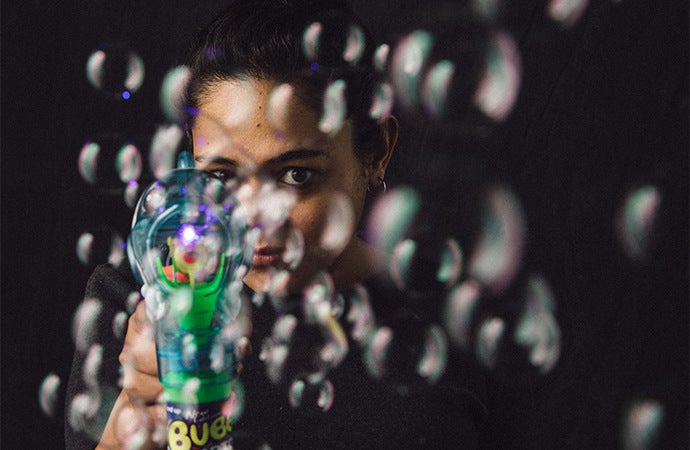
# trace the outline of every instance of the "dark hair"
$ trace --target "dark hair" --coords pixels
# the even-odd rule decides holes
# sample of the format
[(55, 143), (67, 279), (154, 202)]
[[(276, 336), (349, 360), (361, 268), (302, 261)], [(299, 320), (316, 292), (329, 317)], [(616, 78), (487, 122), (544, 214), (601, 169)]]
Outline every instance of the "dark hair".
[[(192, 74), (187, 89), (186, 105), (192, 111), (197, 110), (208, 90), (215, 82), (246, 77), (292, 84), (301, 99), (318, 113), (322, 110), (324, 92), (329, 83), (339, 80), (345, 81), (346, 118), (351, 119), (355, 151), (360, 161), (364, 161), (378, 150), (377, 141), (381, 135), (379, 126), (369, 113), (372, 97), (377, 81), (377, 72), (373, 63), (374, 47), (369, 33), (343, 2), (296, 0), (236, 0), (202, 31), (193, 45), (187, 61)], [(315, 55), (309, 58), (303, 49), (303, 36), (308, 27), (319, 22), (321, 31)], [(354, 29), (364, 40), (363, 50), (358, 58), (346, 60), (344, 54), (349, 34)]]

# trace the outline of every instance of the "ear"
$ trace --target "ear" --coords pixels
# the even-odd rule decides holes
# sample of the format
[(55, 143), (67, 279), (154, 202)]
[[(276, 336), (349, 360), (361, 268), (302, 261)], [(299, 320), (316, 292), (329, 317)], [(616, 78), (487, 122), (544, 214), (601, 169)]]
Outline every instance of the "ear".
[(379, 148), (378, 150), (368, 163), (366, 173), (368, 185), (374, 187), (378, 187), (385, 178), (386, 169), (391, 158), (397, 141), (399, 126), (398, 120), (394, 116), (390, 116), (380, 125)]

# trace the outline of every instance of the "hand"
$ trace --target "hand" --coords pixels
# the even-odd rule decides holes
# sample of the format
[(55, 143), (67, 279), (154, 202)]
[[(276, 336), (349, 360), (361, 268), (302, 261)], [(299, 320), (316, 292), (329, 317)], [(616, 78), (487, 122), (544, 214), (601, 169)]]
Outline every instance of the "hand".
[(158, 379), (158, 372), (153, 327), (147, 316), (145, 301), (140, 301), (129, 320), (124, 346), (119, 359), (124, 370), (123, 379), (123, 387), (109, 418), (98, 449), (130, 447), (136, 442), (134, 447), (142, 449), (161, 448), (165, 445), (166, 417), (164, 402), (161, 401), (163, 388)]

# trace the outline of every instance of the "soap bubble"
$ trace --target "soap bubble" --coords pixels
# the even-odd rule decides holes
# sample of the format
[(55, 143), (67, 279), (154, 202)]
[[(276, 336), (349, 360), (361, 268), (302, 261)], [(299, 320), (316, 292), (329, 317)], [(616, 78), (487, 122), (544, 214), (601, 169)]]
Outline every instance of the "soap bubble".
[(549, 18), (561, 24), (562, 27), (567, 28), (571, 27), (582, 17), (586, 10), (590, 0), (552, 0), (548, 3), (546, 12)]
[(340, 253), (350, 241), (355, 227), (355, 217), (351, 202), (348, 197), (340, 193), (335, 193), (332, 196), (324, 213), (325, 217), (325, 223), (320, 240), (320, 248), (330, 254), (336, 255)]
[(271, 336), (263, 340), (259, 358), (266, 364), (267, 376), (274, 384), (278, 384), (283, 378), (284, 367), (289, 353), (294, 334), (298, 324), (298, 319), (293, 315), (287, 314), (278, 318), (274, 324)]
[(506, 32), (498, 31), (493, 36), (489, 43), (486, 54), (485, 70), (474, 98), (474, 102), (478, 109), (491, 119), (497, 122), (505, 120), (513, 108), (518, 96), (522, 75), (522, 65), (519, 50), (512, 36)]
[(656, 231), (655, 227), (662, 199), (661, 191), (655, 186), (646, 184), (635, 188), (625, 199), (617, 214), (616, 221), (616, 230), (619, 241), (626, 255), (635, 262), (643, 262), (648, 258), (653, 248), (656, 237)]
[(290, 108), (295, 94), (293, 85), (283, 83), (274, 88), (269, 96), (267, 103), (267, 119), (273, 128), (281, 132), (287, 128), (290, 117)]
[(351, 323), (350, 336), (359, 346), (364, 346), (369, 340), (376, 327), (376, 323), (375, 316), (368, 291), (363, 285), (359, 284), (354, 287), (353, 292), (349, 299), (349, 307), (346, 316), (346, 322)]
[(321, 66), (337, 66), (344, 64), (356, 65), (363, 54), (366, 44), (364, 32), (357, 24), (351, 22), (349, 18), (336, 14), (331, 14), (321, 20), (314, 22), (305, 27), (302, 38), (302, 51), (305, 56), (312, 63), (311, 70), (317, 70)]
[(427, 324), (420, 320), (413, 317), (405, 317), (379, 327), (370, 338), (365, 350), (364, 359), (368, 372), (373, 378), (381, 380), (395, 389), (401, 394), (405, 394), (410, 386), (422, 382), (426, 384), (435, 384), (445, 371), (448, 356), (447, 341), (444, 333), (439, 325)]
[(482, 218), (482, 230), (468, 263), (468, 271), (471, 276), (486, 286), (493, 294), (500, 294), (509, 286), (521, 264), (526, 236), (526, 227), (524, 215), (520, 202), (513, 192), (505, 186), (498, 186), (487, 189), (485, 209)]
[(436, 293), (454, 284), (460, 277), (462, 266), (462, 253), (458, 243), (454, 238), (439, 239), (439, 236), (432, 233), (417, 233), (414, 239), (409, 238), (401, 240), (395, 247), (389, 266), (390, 275), (396, 286), (400, 290), (416, 296), (431, 292)]
[(160, 103), (161, 109), (167, 120), (173, 123), (183, 123), (185, 118), (184, 101), (185, 91), (191, 75), (190, 69), (186, 66), (182, 65), (170, 69), (166, 74), (161, 85), (160, 94)]
[(239, 379), (235, 379), (232, 383), (230, 395), (221, 407), (223, 415), (230, 418), (232, 423), (236, 423), (243, 415), (245, 404), (245, 391), (243, 383)]
[(139, 184), (136, 180), (132, 180), (127, 183), (124, 192), (124, 201), (127, 207), (133, 210), (141, 194), (141, 189)]
[(485, 20), (490, 21), (494, 21), (499, 15), (503, 8), (503, 2), (500, 0), (471, 0), (470, 4), (471, 8), (475, 15)]
[(506, 338), (506, 323), (501, 317), (491, 317), (482, 321), (478, 329), (475, 346), (475, 354), (478, 360), (486, 367), (490, 369), (496, 368), (503, 345)]
[(382, 73), (386, 71), (389, 61), (390, 49), (390, 45), (385, 43), (378, 46), (374, 52), (373, 63), (376, 70)]
[(659, 401), (652, 399), (642, 399), (631, 403), (625, 412), (623, 419), (621, 438), (621, 442), (623, 450), (642, 450), (655, 448), (658, 438), (659, 431), (665, 418), (665, 409)]
[(445, 305), (445, 311), (444, 316), (446, 329), (450, 338), (453, 343), (463, 350), (468, 350), (470, 345), (475, 316), (481, 296), (482, 290), (480, 284), (474, 280), (467, 280), (453, 288), (448, 294)]
[(96, 342), (98, 335), (99, 317), (103, 310), (103, 306), (100, 300), (93, 298), (87, 298), (79, 305), (73, 317), (72, 326), (72, 335), (77, 351), (84, 353)]
[(397, 45), (394, 51), (391, 61), (391, 81), (402, 107), (408, 108), (416, 106), (419, 102), (420, 85), (423, 67), (425, 66), (427, 58), (433, 46), (434, 39), (430, 32), (421, 29), (414, 31), (403, 38)]
[(151, 142), (149, 156), (149, 165), (155, 178), (158, 179), (162, 178), (166, 173), (175, 168), (176, 163), (181, 144), (183, 142), (184, 132), (178, 125), (171, 125), (164, 125), (158, 126)]
[(128, 321), (128, 314), (124, 311), (120, 311), (114, 316), (112, 326), (114, 336), (118, 339), (123, 339), (125, 334)]
[(378, 198), (371, 211), (366, 229), (367, 241), (381, 249), (388, 255), (392, 255), (396, 246), (403, 239), (419, 210), (421, 200), (419, 194), (413, 189), (409, 187), (401, 187), (388, 191)]
[(123, 260), (125, 255), (125, 245), (121, 236), (115, 230), (105, 227), (83, 232), (78, 239), (76, 252), (79, 260), (84, 266), (92, 266), (108, 262), (117, 268)]
[(454, 77), (456, 71), (454, 63), (448, 60), (441, 60), (433, 65), (427, 72), (421, 88), (421, 93), (422, 103), (426, 112), (432, 116), (443, 116), (447, 111), (448, 92)]
[(300, 412), (311, 411), (327, 412), (331, 408), (334, 398), (334, 386), (328, 379), (324, 380), (312, 382), (307, 379), (302, 377), (297, 377), (291, 384), (289, 390), (289, 402), (292, 407)]
[(523, 310), (515, 329), (514, 336), (517, 344), (527, 350), (530, 364), (539, 370), (542, 375), (551, 371), (558, 361), (561, 349), (561, 338), (560, 329), (554, 315), (555, 305), (552, 292), (545, 279), (540, 276), (531, 276), (525, 290), (525, 302), (523, 306)]
[(132, 144), (126, 144), (120, 148), (116, 157), (116, 169), (119, 175), (120, 180), (124, 183), (134, 180), (138, 180), (142, 172), (142, 160), (140, 152), (138, 148)]
[(83, 179), (90, 184), (95, 184), (97, 181), (97, 174), (99, 161), (99, 157), (101, 152), (101, 146), (96, 142), (87, 141), (82, 148), (78, 160), (78, 170)]
[(392, 86), (388, 83), (380, 83), (376, 85), (372, 98), (372, 103), (369, 112), (370, 117), (381, 123), (391, 115), (394, 104), (394, 92)]
[(113, 98), (120, 100), (128, 100), (130, 96), (139, 90), (144, 80), (144, 63), (137, 53), (122, 44), (114, 44), (103, 42), (89, 57), (86, 64), (86, 77), (90, 84), (95, 88)]
[(47, 416), (52, 418), (55, 415), (57, 406), (56, 405), (59, 399), (60, 395), (61, 381), (60, 377), (53, 373), (51, 373), (45, 377), (41, 384), (39, 391), (39, 403), (42, 410)]
[(323, 110), (323, 114), (318, 125), (320, 131), (331, 136), (335, 136), (341, 129), (346, 119), (347, 107), (347, 103), (345, 98), (346, 84), (344, 80), (338, 79), (329, 84), (324, 93)]

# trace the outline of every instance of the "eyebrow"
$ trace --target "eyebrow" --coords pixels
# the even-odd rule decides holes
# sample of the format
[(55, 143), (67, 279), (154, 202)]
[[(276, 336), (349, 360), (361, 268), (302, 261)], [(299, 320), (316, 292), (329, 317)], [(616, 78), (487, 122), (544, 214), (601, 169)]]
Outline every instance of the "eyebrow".
[[(308, 159), (324, 157), (329, 159), (330, 155), (326, 151), (318, 149), (293, 149), (295, 150), (290, 150), (267, 160), (264, 164), (268, 166), (273, 165), (278, 165), (290, 161), (300, 159)], [(229, 158), (217, 156), (215, 157), (207, 157), (203, 155), (199, 155), (194, 158), (197, 163), (206, 164), (232, 165), (236, 166), (240, 165), (234, 160)]]

